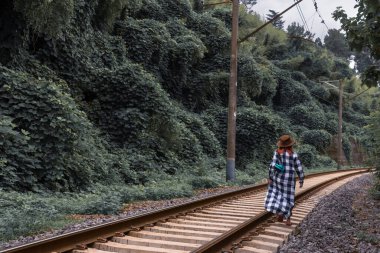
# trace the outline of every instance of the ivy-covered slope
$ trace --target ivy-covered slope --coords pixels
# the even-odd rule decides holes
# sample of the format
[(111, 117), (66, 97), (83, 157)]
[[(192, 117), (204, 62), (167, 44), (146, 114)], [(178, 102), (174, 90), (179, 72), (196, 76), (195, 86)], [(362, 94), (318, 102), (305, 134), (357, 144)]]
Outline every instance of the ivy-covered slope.
[[(226, 133), (229, 65), (230, 23), (230, 9), (220, 8), (204, 11), (194, 11), (199, 1), (177, 0), (79, 0), (45, 1), (2, 0), (0, 7), (0, 188), (22, 191), (76, 191), (85, 189), (93, 183), (114, 183), (143, 184), (152, 180), (156, 174), (174, 175), (181, 173), (197, 176), (225, 168)], [(297, 45), (287, 40), (285, 32), (269, 27), (254, 38), (240, 45), (239, 54), (237, 137), (237, 170), (265, 170), (275, 142), (279, 135), (291, 132), (301, 143), (299, 152), (309, 167), (321, 162), (331, 165), (329, 158), (317, 158), (315, 150), (324, 155), (337, 128), (336, 105), (338, 94), (316, 82), (320, 79), (350, 78), (352, 74), (347, 64), (324, 49), (303, 42)], [(346, 151), (349, 156), (349, 136), (359, 136), (369, 104), (358, 104), (345, 113)], [(240, 33), (248, 32), (262, 23), (260, 18), (241, 9), (240, 18)]]

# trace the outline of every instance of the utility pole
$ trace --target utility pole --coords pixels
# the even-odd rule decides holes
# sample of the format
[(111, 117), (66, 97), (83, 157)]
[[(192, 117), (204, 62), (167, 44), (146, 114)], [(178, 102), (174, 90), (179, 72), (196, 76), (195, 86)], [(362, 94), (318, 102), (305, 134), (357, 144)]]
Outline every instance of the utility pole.
[(337, 161), (338, 164), (337, 169), (339, 170), (341, 169), (342, 157), (343, 157), (342, 150), (342, 126), (343, 118), (342, 120), (343, 104), (343, 80), (339, 80), (339, 102), (338, 121), (338, 149), (337, 156), (338, 154)]
[(236, 120), (237, 112), (236, 108), (237, 102), (237, 64), (238, 44), (246, 40), (275, 20), (281, 17), (282, 13), (283, 14), (304, 0), (299, 0), (295, 3), (286, 9), (282, 12), (278, 14), (270, 20), (262, 25), (246, 36), (238, 42), (238, 26), (239, 4), (239, 0), (232, 0), (232, 24), (231, 47), (230, 77), (229, 82), (229, 93), (228, 116), (227, 145), (227, 154), (226, 177), (226, 181), (231, 181), (235, 180), (235, 158), (236, 150), (235, 146), (236, 142)]
[(238, 27), (239, 5), (239, 0), (233, 0), (232, 13), (232, 24), (231, 47), (230, 75), (229, 84), (229, 93), (228, 116), (227, 144), (227, 154), (226, 177), (227, 181), (235, 181), (235, 156), (236, 150), (235, 146), (236, 140), (236, 123), (237, 109), (236, 111), (237, 103), (237, 58), (238, 50), (237, 44), (238, 40)]

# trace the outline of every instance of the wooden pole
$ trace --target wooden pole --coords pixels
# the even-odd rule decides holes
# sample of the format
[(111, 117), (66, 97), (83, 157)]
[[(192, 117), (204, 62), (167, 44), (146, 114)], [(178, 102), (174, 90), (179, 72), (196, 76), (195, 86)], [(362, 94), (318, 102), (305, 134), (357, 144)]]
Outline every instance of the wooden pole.
[(342, 120), (343, 104), (343, 80), (340, 80), (339, 83), (339, 102), (338, 121), (338, 148), (337, 152), (338, 160), (337, 158), (338, 168), (336, 169), (340, 170), (341, 168), (343, 158), (342, 149), (343, 151), (342, 144), (342, 126), (343, 118)]
[(231, 181), (235, 180), (235, 153), (236, 133), (237, 97), (237, 60), (238, 48), (237, 44), (238, 34), (238, 26), (239, 4), (239, 0), (233, 0), (232, 13), (232, 25), (231, 48), (230, 75), (229, 84), (229, 93), (228, 116), (227, 144), (227, 153), (226, 176), (226, 180)]

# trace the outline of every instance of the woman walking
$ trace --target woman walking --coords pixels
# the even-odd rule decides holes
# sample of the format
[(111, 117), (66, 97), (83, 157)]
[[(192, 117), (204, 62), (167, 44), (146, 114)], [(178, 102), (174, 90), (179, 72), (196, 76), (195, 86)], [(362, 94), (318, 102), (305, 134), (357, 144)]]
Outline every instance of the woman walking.
[(295, 174), (296, 172), (299, 178), (300, 189), (303, 185), (304, 175), (301, 163), (296, 153), (294, 152), (292, 147), (295, 142), (290, 135), (282, 135), (277, 143), (278, 148), (274, 153), (273, 159), (269, 167), (268, 191), (265, 200), (265, 207), (267, 211), (277, 214), (277, 220), (281, 222), (285, 217), (286, 221), (286, 225), (291, 226), (291, 219), (290, 219), (294, 205), (295, 185)]

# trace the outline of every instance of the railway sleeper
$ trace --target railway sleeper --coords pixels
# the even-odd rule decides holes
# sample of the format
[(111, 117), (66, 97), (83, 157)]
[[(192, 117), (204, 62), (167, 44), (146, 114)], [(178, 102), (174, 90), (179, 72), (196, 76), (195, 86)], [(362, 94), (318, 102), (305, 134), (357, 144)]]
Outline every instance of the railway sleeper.
[(188, 253), (188, 251), (184, 250), (178, 250), (159, 247), (151, 247), (136, 245), (131, 245), (123, 244), (112, 242), (109, 242), (105, 243), (95, 243), (94, 246), (97, 249), (110, 252), (127, 253)]
[(231, 215), (233, 214), (227, 215), (214, 214), (204, 213), (194, 213), (192, 214), (188, 214), (191, 216), (201, 217), (208, 218), (215, 218), (220, 219), (231, 220), (243, 222), (249, 219), (249, 217), (238, 217)]
[(147, 239), (165, 240), (175, 242), (189, 243), (196, 244), (203, 244), (208, 242), (214, 237), (210, 237), (190, 236), (181, 235), (169, 234), (165, 234), (147, 231), (143, 231), (141, 232), (130, 232), (130, 236)]
[(241, 223), (240, 221), (232, 220), (223, 219), (219, 218), (203, 217), (194, 216), (188, 215), (185, 219), (189, 221), (200, 221), (215, 222), (220, 224), (221, 223), (233, 225), (237, 225)]
[(164, 223), (158, 223), (157, 226), (159, 227), (170, 228), (188, 230), (194, 231), (213, 232), (218, 233), (222, 233), (230, 229), (228, 228), (218, 227), (210, 225), (211, 226), (204, 226), (194, 225), (182, 224), (171, 222), (168, 222)]
[(201, 244), (190, 243), (176, 242), (171, 241), (154, 239), (142, 238), (141, 238), (129, 236), (125, 237), (119, 238), (116, 237), (112, 239), (113, 242), (123, 244), (131, 245), (135, 245), (151, 247), (167, 248), (169, 249), (184, 250), (191, 251), (201, 246)]
[(232, 228), (236, 226), (236, 224), (240, 224), (239, 223), (231, 224), (225, 224), (223, 220), (213, 221), (207, 221), (191, 220), (184, 217), (184, 219), (179, 219), (173, 220), (170, 222), (181, 224), (193, 225), (205, 227), (213, 226), (214, 227), (228, 228)]

